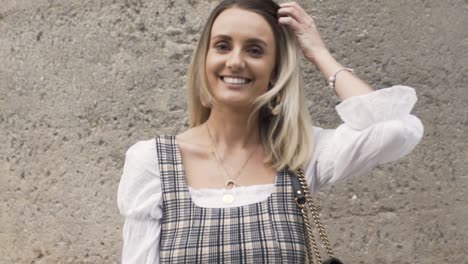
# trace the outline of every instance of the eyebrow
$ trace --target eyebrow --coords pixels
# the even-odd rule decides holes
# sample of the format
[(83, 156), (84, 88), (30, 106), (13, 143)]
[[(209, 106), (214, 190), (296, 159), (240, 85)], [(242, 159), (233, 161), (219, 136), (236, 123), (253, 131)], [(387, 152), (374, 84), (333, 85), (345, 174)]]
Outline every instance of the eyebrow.
[[(245, 42), (250, 43), (258, 43), (266, 47), (268, 44), (264, 41), (258, 38), (250, 38)], [(229, 40), (231, 41), (232, 39), (233, 38), (228, 35), (224, 35), (220, 34), (220, 35), (213, 36), (212, 39), (222, 39)]]

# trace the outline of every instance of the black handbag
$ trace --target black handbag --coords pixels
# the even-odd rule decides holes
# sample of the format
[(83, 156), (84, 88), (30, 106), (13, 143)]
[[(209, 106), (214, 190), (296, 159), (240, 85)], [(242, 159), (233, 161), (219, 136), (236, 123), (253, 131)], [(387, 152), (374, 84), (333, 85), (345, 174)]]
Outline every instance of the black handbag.
[[(307, 253), (308, 263), (313, 264), (317, 262), (324, 264), (342, 264), (344, 263), (334, 256), (333, 251), (330, 244), (324, 227), (321, 222), (315, 203), (309, 190), (304, 176), (304, 172), (302, 168), (299, 168), (297, 174), (293, 172), (291, 174), (291, 179), (292, 185), (295, 195), (295, 201), (302, 214), (305, 233), (306, 251)], [(320, 254), (312, 229), (308, 215), (308, 211), (311, 214), (319, 235), (319, 237), (327, 253), (329, 258), (322, 262)]]

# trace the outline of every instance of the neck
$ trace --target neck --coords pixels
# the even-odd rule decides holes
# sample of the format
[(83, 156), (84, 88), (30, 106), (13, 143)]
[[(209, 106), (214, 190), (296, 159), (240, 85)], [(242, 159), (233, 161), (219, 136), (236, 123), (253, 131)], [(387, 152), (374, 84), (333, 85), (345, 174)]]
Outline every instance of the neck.
[(214, 106), (211, 111), (211, 113), (206, 123), (211, 134), (215, 145), (218, 150), (225, 155), (241, 150), (251, 149), (257, 146), (260, 142), (258, 120), (258, 116), (253, 117), (250, 124), (247, 123), (250, 113), (250, 111), (239, 111), (228, 108), (222, 108)]

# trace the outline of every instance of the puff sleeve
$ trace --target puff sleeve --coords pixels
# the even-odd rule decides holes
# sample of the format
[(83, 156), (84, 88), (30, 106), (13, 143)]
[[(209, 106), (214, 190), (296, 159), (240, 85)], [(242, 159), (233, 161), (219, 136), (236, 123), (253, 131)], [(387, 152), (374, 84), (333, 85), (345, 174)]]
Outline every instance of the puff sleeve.
[(410, 113), (417, 100), (416, 94), (413, 88), (405, 86), (394, 86), (389, 88), (377, 90), (367, 94), (348, 98), (335, 107), (343, 123), (335, 129), (325, 129), (314, 127), (314, 135), (315, 147), (313, 157), (306, 167), (305, 174), (312, 192), (316, 193), (321, 186), (334, 183), (339, 180), (346, 179), (354, 175), (360, 175), (367, 174), (373, 168), (379, 164), (396, 160), (410, 153), (420, 141), (423, 135), (423, 126), (420, 119)]
[(135, 263), (159, 263), (159, 244), (161, 228), (162, 210), (162, 198), (161, 181), (156, 150), (154, 139), (146, 141), (141, 141), (130, 147), (126, 153), (125, 163), (117, 194), (117, 200), (119, 211), (125, 218), (123, 229), (123, 237), (122, 264)]

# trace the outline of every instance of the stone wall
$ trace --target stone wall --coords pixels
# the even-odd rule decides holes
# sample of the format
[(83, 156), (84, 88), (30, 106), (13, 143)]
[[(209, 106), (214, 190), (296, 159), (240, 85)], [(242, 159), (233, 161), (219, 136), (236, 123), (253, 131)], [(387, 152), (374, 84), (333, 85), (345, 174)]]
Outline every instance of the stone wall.
[[(187, 107), (184, 86), (187, 65), (205, 19), (217, 2), (213, 0), (162, 1), (120, 0), (78, 1), (66, 0), (1, 0), (0, 9), (0, 263), (118, 263), (120, 257), (122, 220), (116, 207), (116, 192), (127, 148), (137, 141), (163, 134), (178, 133), (187, 128)], [(380, 1), (337, 0), (333, 1), (299, 1), (313, 15), (325, 40), (340, 62), (355, 69), (359, 75), (378, 89), (401, 83), (415, 87), (419, 101), (413, 111), (425, 124), (424, 138), (412, 153), (399, 161), (379, 166), (370, 174), (324, 189), (319, 198), (323, 216), (338, 254), (349, 263), (467, 263), (468, 233), (467, 176), (468, 152), (467, 113), (468, 105), (468, 1), (404, 0)], [(337, 101), (311, 63), (304, 63), (307, 95), (315, 125), (331, 128), (341, 123), (334, 109)]]

